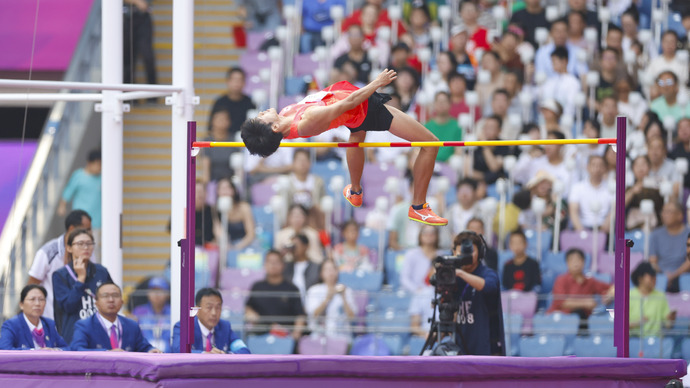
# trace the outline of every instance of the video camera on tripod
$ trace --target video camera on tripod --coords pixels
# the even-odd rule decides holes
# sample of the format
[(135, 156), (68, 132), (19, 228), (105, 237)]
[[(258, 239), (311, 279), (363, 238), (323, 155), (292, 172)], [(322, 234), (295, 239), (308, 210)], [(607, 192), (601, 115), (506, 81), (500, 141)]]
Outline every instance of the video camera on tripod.
[[(435, 288), (435, 298), (431, 301), (434, 308), (438, 307), (439, 318), (437, 322), (434, 315), (430, 320), (432, 326), (422, 350), (422, 354), (428, 349), (433, 349), (434, 342), (438, 342), (438, 346), (434, 351), (433, 355), (455, 355), (460, 354), (460, 348), (454, 343), (457, 332), (454, 317), (459, 308), (458, 303), (454, 298), (457, 288), (456, 270), (473, 263), (473, 252), (474, 248), (472, 240), (468, 238), (462, 241), (459, 256), (439, 256), (434, 259), (433, 264), (436, 271), (429, 281)], [(451, 335), (452, 342), (441, 343), (442, 335)]]

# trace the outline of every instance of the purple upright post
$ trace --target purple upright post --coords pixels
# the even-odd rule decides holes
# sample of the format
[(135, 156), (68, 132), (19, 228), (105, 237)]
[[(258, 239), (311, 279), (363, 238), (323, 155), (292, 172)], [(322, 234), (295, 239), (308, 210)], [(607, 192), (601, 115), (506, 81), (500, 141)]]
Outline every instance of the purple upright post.
[(617, 357), (629, 357), (629, 275), (630, 271), (629, 264), (630, 250), (625, 239), (625, 194), (626, 162), (626, 140), (627, 122), (625, 116), (617, 116), (617, 123), (616, 178), (615, 229), (614, 233), (615, 239), (615, 298), (614, 321), (614, 344), (617, 348)]
[(187, 125), (188, 132), (187, 153), (187, 193), (186, 216), (186, 238), (180, 241), (181, 251), (181, 285), (180, 328), (180, 353), (190, 353), (192, 345), (194, 341), (194, 319), (190, 313), (191, 309), (194, 305), (194, 296), (195, 284), (194, 280), (195, 268), (195, 199), (196, 177), (196, 158), (193, 153), (192, 145), (196, 138), (196, 122), (189, 121)]

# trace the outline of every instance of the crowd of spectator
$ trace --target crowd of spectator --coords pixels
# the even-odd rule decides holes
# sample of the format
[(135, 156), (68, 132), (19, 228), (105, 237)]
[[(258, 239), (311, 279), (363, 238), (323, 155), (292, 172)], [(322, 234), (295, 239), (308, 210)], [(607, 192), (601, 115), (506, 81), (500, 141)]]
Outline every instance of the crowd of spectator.
[[(345, 172), (340, 151), (282, 148), (266, 159), (230, 148), (205, 151), (200, 155), (202, 170), (196, 189), (197, 247), (214, 253), (225, 240), (229, 251), (217, 270), (235, 274), (238, 278), (210, 277), (198, 287), (216, 287), (196, 294), (199, 314), (195, 322), (195, 351), (243, 353), (247, 348), (239, 334), (294, 339), (294, 348), (308, 334), (355, 341), (366, 333), (381, 332), (422, 339), (428, 331), (431, 311), (433, 258), (450, 252), (454, 236), (467, 229), (483, 235), (488, 243), (483, 262), (499, 274), (502, 290), (539, 295), (530, 315), (577, 314), (579, 334), (588, 335), (588, 320), (594, 315), (606, 315), (614, 293), (606, 245), (613, 236), (613, 180), (616, 174), (616, 153), (611, 147), (596, 145), (440, 148), (430, 192), (438, 213), (450, 219), (448, 228), (421, 226), (404, 218), (412, 187), (410, 168), (418, 152), (401, 148), (368, 149), (364, 183), (364, 211), (329, 207), (326, 197), (341, 195), (332, 182)], [(392, 20), (383, 0), (367, 0), (340, 23), (342, 36), (329, 46), (330, 73), (326, 83), (346, 80), (359, 87), (367, 82), (374, 69), (393, 68), (399, 78), (383, 92), (391, 94), (390, 104), (419, 120), (441, 140), (490, 140), (590, 138), (616, 137), (616, 116), (627, 116), (626, 229), (631, 236), (648, 235), (648, 243), (637, 236), (631, 296), (631, 335), (664, 336), (664, 329), (677, 328), (687, 336), (689, 327), (665, 301), (677, 292), (690, 292), (690, 240), (686, 203), (690, 189), (687, 158), (690, 153), (690, 108), (688, 102), (687, 36), (690, 29), (690, 9), (675, 0), (670, 6), (683, 22), (662, 31), (658, 46), (648, 35), (652, 11), (634, 1), (609, 1), (610, 20), (602, 22), (592, 1), (570, 0), (555, 15), (544, 6), (559, 1), (517, 0), (509, 11), (503, 2), (463, 0), (450, 20), (448, 47), (438, 47), (431, 28), (442, 25), (438, 9), (445, 1), (404, 1), (401, 21)], [(122, 302), (122, 291), (111, 283), (107, 270), (92, 260), (94, 242), (88, 213), (68, 214), (65, 234), (48, 243), (36, 256), (30, 279), (46, 288), (28, 290), (28, 300), (45, 298), (45, 317), (52, 318), (53, 297), (57, 330), (68, 343), (85, 341), (74, 332), (89, 324), (109, 330), (134, 330), (129, 321), (107, 314)], [(235, 140), (240, 124), (265, 102), (251, 100), (245, 70), (233, 66), (226, 74), (227, 93), (217, 98), (210, 110), (208, 141)], [(169, 314), (164, 279), (146, 280), (147, 302), (131, 310), (139, 320), (147, 344), (129, 350), (179, 350), (179, 336), (159, 330), (164, 320), (151, 319)], [(342, 0), (303, 1), (300, 53), (308, 53), (325, 43), (319, 31), (333, 24), (329, 7), (346, 4)], [(245, 0), (242, 10), (249, 31), (273, 31), (282, 23), (280, 7), (272, 2)], [(318, 140), (335, 141), (347, 139), (348, 131), (341, 128), (324, 133)], [(239, 270), (253, 271), (262, 279), (242, 288)], [(372, 132), (366, 141), (395, 141), (393, 134)], [(313, 77), (304, 81), (304, 93), (326, 86)], [(95, 346), (116, 349), (112, 336), (95, 340)], [(421, 55), (427, 47), (438, 53), (428, 61)], [(373, 212), (383, 213), (383, 222), (369, 222)], [(386, 29), (397, 32), (394, 41), (382, 38)], [(374, 206), (378, 195), (386, 198), (385, 207)], [(533, 334), (527, 321), (518, 333)], [(258, 254), (262, 265), (245, 258)], [(503, 303), (506, 317), (511, 313), (510, 303)], [(496, 7), (511, 16), (503, 21)]]

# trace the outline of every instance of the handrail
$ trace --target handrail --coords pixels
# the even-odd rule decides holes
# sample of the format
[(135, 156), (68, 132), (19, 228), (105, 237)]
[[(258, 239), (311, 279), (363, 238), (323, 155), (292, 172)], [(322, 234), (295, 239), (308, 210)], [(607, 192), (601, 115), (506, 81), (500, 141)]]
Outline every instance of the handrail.
[[(28, 269), (36, 252), (47, 239), (51, 223), (54, 217), (61, 191), (67, 181), (76, 157), (75, 151), (86, 134), (88, 121), (94, 110), (94, 102), (71, 102), (59, 101), (54, 104), (44, 127), (36, 152), (0, 235), (0, 288), (5, 292), (1, 299), (3, 315), (7, 316), (13, 314), (18, 304), (19, 292), (26, 282)], [(94, 1), (71, 62), (64, 76), (64, 80), (74, 82), (91, 82), (100, 80), (100, 55), (93, 55), (101, 50), (101, 1)]]

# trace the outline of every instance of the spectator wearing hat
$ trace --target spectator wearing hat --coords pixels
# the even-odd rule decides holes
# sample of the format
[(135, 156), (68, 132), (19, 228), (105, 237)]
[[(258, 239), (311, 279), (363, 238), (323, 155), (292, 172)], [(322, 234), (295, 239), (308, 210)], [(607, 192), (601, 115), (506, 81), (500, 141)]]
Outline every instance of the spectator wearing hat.
[(531, 44), (536, 48), (538, 47), (535, 37), (535, 33), (536, 29), (541, 27), (548, 28), (549, 24), (546, 18), (545, 8), (541, 4), (541, 0), (525, 0), (525, 8), (514, 13), (511, 18), (510, 23), (519, 25), (525, 33), (525, 40)]
[(170, 332), (169, 325), (170, 321), (169, 284), (163, 277), (152, 277), (148, 282), (146, 294), (148, 302), (138, 306), (133, 309), (132, 313), (138, 321), (144, 336), (153, 346), (166, 352), (170, 352)]
[(469, 36), (467, 29), (461, 25), (457, 25), (452, 28), (450, 34), (449, 50), (453, 55), (457, 63), (457, 73), (464, 76), (469, 90), (474, 90), (476, 78), (476, 67), (478, 64), (474, 55), (470, 54), (466, 49)]
[(560, 119), (563, 113), (563, 109), (560, 103), (552, 98), (547, 99), (543, 100), (539, 103), (539, 109), (541, 116), (543, 120), (543, 127), (545, 130), (545, 132), (553, 130), (560, 130)]
[(649, 262), (643, 261), (637, 267), (631, 275), (631, 279), (635, 287), (630, 290), (629, 311), (630, 335), (645, 337), (656, 336), (660, 336), (662, 328), (668, 329), (671, 328), (676, 317), (676, 312), (670, 310), (665, 293), (656, 289), (656, 272), (653, 267)]
[(563, 230), (567, 225), (567, 220), (568, 208), (566, 202), (561, 198), (556, 198), (552, 193), (554, 180), (553, 176), (544, 170), (540, 170), (536, 174), (525, 186), (525, 189), (515, 193), (513, 202), (521, 209), (518, 219), (518, 223), (523, 230), (536, 230), (538, 225), (537, 215), (531, 210), (531, 203), (534, 198), (540, 198), (544, 200), (546, 205), (542, 218), (542, 228), (545, 230), (552, 230), (555, 223), (556, 200), (560, 200), (561, 204), (560, 225)]

